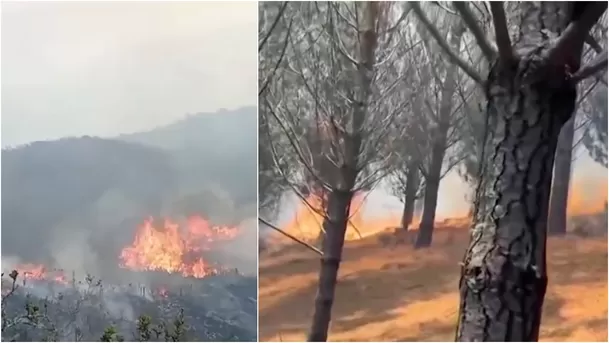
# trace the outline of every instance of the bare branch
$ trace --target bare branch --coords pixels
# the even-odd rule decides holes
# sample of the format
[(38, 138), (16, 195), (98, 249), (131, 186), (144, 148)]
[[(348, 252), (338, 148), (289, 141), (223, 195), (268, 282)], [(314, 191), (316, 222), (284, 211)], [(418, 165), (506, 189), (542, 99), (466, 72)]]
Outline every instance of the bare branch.
[(266, 44), (272, 33), (278, 24), (284, 13), (288, 3), (286, 0), (282, 5), (272, 25), (269, 30), (265, 36), (259, 44), (258, 51), (260, 52)]
[(587, 44), (597, 53), (601, 53), (603, 49), (602, 48), (598, 42), (592, 37), (593, 36), (589, 34), (586, 36), (585, 43)]
[(496, 2), (490, 2), (490, 8), (492, 13), (493, 23), (495, 31), (496, 41), (498, 47), (499, 53), (499, 58), (502, 63), (507, 64), (511, 62), (514, 58), (511, 43), (507, 26), (507, 22), (505, 13), (503, 5), (503, 2), (498, 1)]
[(607, 68), (608, 58), (608, 54), (606, 49), (598, 55), (590, 62), (582, 67), (575, 73), (573, 75), (571, 79), (575, 84)]
[(477, 24), (476, 19), (472, 12), (468, 9), (468, 3), (460, 1), (459, 2), (455, 1), (453, 5), (458, 12), (460, 13), (463, 20), (473, 35), (477, 42), (483, 54), (486, 58), (489, 63), (493, 61), (497, 55), (497, 53), (490, 43), (486, 38), (484, 33), (480, 26)]
[(273, 77), (279, 68), (280, 65), (284, 58), (287, 48), (289, 41), (290, 34), (293, 21), (291, 19), (287, 29), (286, 36), (282, 50), (280, 55), (273, 69), (270, 74), (266, 77), (264, 82), (262, 86), (260, 86), (259, 92), (259, 96), (264, 93), (271, 81)]
[(287, 237), (300, 244), (321, 256), (323, 256), (323, 252), (311, 245), (299, 239), (292, 235), (277, 227), (265, 220), (261, 218), (258, 218), (259, 221), (265, 225), (278, 232)]
[(402, 23), (406, 18), (412, 9), (412, 7), (408, 5), (408, 3), (407, 2), (404, 6), (403, 11), (401, 15), (393, 26), (384, 30), (380, 30), (379, 29), (378, 34), (384, 34), (391, 33), (391, 34), (399, 28), (402, 24)]
[(577, 107), (579, 107), (587, 97), (595, 88), (598, 85), (599, 81), (597, 80), (581, 95), (580, 95), (578, 100), (576, 104)]
[[(317, 175), (312, 166), (313, 163), (306, 163), (307, 160), (304, 156), (304, 154), (300, 148), (299, 144), (295, 142), (293, 138), (295, 134), (293, 129), (286, 126), (273, 109), (271, 104), (266, 99), (268, 110), (272, 116), (277, 122), (283, 131), (285, 133), (289, 143), (296, 153), (309, 173), (315, 177), (317, 182), (324, 186), (329, 188), (330, 186)], [(275, 152), (272, 153), (275, 154)]]
[(445, 11), (450, 14), (455, 15), (459, 15), (458, 13), (454, 11), (449, 9), (438, 1), (432, 1), (432, 3)]
[(347, 50), (344, 45), (343, 41), (338, 37), (340, 36), (335, 26), (333, 24), (332, 27), (333, 38), (331, 41), (335, 43), (335, 47), (337, 48), (337, 51), (351, 63), (355, 66), (359, 66), (359, 62), (347, 52)]
[(586, 7), (580, 17), (570, 23), (559, 38), (554, 46), (548, 53), (548, 59), (556, 65), (562, 65), (571, 62), (576, 47), (581, 46), (580, 44), (586, 40), (590, 30), (607, 9), (607, 2), (587, 2), (584, 6)]
[(467, 74), (475, 81), (480, 84), (482, 83), (482, 77), (466, 62), (461, 58), (449, 47), (447, 42), (441, 35), (437, 28), (432, 24), (423, 12), (421, 8), (419, 3), (414, 1), (410, 3), (412, 9), (418, 18), (434, 38), (439, 46), (444, 50), (452, 62), (456, 64)]

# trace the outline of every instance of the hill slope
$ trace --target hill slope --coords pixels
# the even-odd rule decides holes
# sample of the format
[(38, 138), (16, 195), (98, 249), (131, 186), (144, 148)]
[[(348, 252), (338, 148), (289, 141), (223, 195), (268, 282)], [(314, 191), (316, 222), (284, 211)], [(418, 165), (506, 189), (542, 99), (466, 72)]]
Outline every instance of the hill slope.
[(141, 212), (155, 213), (161, 209), (164, 195), (170, 193), (176, 182), (175, 173), (170, 163), (169, 156), (160, 150), (117, 140), (84, 137), (45, 142), (37, 142), (14, 149), (2, 151), (2, 254), (19, 255), (23, 257), (40, 258), (47, 253), (55, 235), (70, 226), (84, 226), (88, 221), (93, 227), (98, 208), (92, 213), (94, 206), (106, 197), (114, 198), (108, 204), (111, 214), (119, 221), (130, 215), (137, 215)]
[(198, 113), (169, 125), (145, 132), (118, 136), (119, 139), (160, 148), (169, 152), (172, 157), (172, 161), (179, 173), (178, 177), (184, 188), (201, 188), (201, 178), (206, 178), (208, 182), (220, 185), (223, 190), (229, 193), (237, 205), (243, 205), (249, 203), (256, 202), (257, 159), (257, 112), (255, 107), (244, 107), (234, 110), (223, 110), (213, 113)]
[[(458, 305), (459, 262), (463, 255), (467, 242), (467, 235), (465, 229), (443, 228), (434, 233), (434, 244), (431, 249), (415, 251), (408, 245), (381, 246), (378, 235), (346, 243), (338, 281), (329, 337), (330, 341), (453, 341)], [(563, 239), (550, 238), (548, 250), (549, 284), (544, 307), (541, 331), (541, 341), (607, 341), (607, 241), (605, 237), (594, 239), (568, 237)], [(304, 339), (311, 322), (319, 265), (319, 257), (299, 246), (290, 245), (265, 252), (260, 257), (259, 291), (259, 337), (261, 341), (299, 341)]]
[(118, 249), (132, 239), (133, 232), (146, 216), (180, 216), (200, 214), (216, 222), (234, 225), (256, 213), (256, 108), (244, 108), (239, 110), (195, 115), (170, 125), (145, 132), (121, 136), (116, 139), (108, 139), (85, 137), (38, 142), (2, 151), (2, 201), (3, 254), (17, 256), (29, 261), (52, 262), (58, 252), (81, 246), (84, 254), (93, 244), (115, 257)]

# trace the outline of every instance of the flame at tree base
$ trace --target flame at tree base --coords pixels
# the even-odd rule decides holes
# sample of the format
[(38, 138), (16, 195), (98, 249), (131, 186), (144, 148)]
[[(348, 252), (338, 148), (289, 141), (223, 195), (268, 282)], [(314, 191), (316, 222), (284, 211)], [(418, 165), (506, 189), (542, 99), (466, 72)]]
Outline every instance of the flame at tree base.
[[(353, 197), (350, 209), (350, 216), (345, 235), (345, 241), (356, 240), (399, 226), (402, 218), (399, 214), (374, 218), (365, 218), (362, 211), (365, 204), (365, 194), (357, 194)], [(293, 219), (286, 225), (282, 229), (298, 238), (310, 241), (316, 240), (320, 234), (324, 220), (322, 199), (315, 195), (309, 195), (306, 200), (306, 203), (301, 203)], [(420, 218), (413, 218), (413, 226), (417, 226)]]
[[(373, 217), (363, 216), (363, 209), (366, 205), (366, 194), (356, 194), (351, 201), (350, 216), (344, 241), (353, 241), (389, 230), (394, 230), (401, 226), (402, 211), (384, 212)], [(570, 188), (567, 209), (568, 220), (578, 216), (588, 216), (607, 212), (607, 192), (595, 192), (594, 189), (607, 189), (607, 179), (603, 180), (594, 180), (587, 182), (575, 182)], [(319, 239), (324, 219), (323, 210), (324, 204), (319, 196), (312, 194), (307, 197), (306, 203), (300, 202), (293, 219), (281, 228), (286, 232), (300, 239), (311, 242)], [(469, 213), (464, 213), (454, 211), (448, 217), (445, 212), (442, 220), (437, 220), (435, 225), (448, 228), (468, 229), (472, 219)], [(271, 240), (279, 242), (291, 242), (291, 240), (277, 233), (271, 236)], [(408, 230), (418, 229), (421, 218), (415, 216)]]

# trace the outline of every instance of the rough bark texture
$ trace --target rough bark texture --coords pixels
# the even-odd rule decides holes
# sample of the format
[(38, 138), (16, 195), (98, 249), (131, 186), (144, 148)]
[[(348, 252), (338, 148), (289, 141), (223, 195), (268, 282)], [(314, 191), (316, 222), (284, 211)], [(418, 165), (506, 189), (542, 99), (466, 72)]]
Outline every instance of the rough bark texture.
[(407, 230), (412, 222), (414, 215), (416, 197), (420, 180), (419, 179), (419, 174), (418, 165), (411, 165), (407, 173), (405, 190), (404, 193), (404, 202), (403, 213), (401, 223), (402, 229)]
[(334, 191), (330, 193), (327, 206), (327, 214), (323, 224), (324, 229), (326, 233), (322, 249), (324, 255), (321, 259), (321, 264), (319, 272), (319, 278), (318, 289), (315, 301), (315, 306), (312, 324), (309, 334), (308, 341), (320, 342), (327, 340), (327, 336), (331, 319), (331, 311), (334, 299), (334, 295), (344, 242), (352, 194), (345, 192)]
[(574, 120), (570, 119), (564, 126), (559, 137), (558, 145), (555, 153), (554, 172), (548, 218), (548, 232), (552, 235), (565, 235), (567, 226), (567, 213), (568, 197), (571, 173), (572, 153), (572, 148), (574, 136)]
[[(437, 125), (434, 131), (434, 140), (432, 144), (431, 159), (425, 180), (425, 187), (423, 205), (423, 212), (415, 245), (416, 249), (431, 246), (437, 205), (439, 186), (441, 177), (442, 167), (447, 146), (447, 136), (450, 125), (452, 110), (452, 101), (457, 85), (456, 81), (458, 66), (451, 63), (447, 68), (441, 96), (441, 103), (439, 112), (437, 115)], [(465, 30), (463, 26), (459, 25), (455, 25), (452, 30), (450, 45), (458, 49), (463, 34)]]
[[(463, 261), (460, 285), (461, 302), (456, 339), (460, 341), (538, 341), (541, 313), (547, 284), (546, 263), (546, 229), (554, 156), (560, 130), (572, 115), (575, 107), (576, 89), (567, 76), (564, 65), (554, 65), (545, 59), (553, 37), (559, 36), (569, 22), (571, 4), (555, 2), (533, 3), (521, 2), (522, 19), (521, 30), (514, 50), (518, 59), (511, 65), (494, 64), (490, 70), (486, 87), (488, 103), (487, 114), (497, 119), (492, 139), (493, 150), (485, 160), (486, 177), (490, 177), (489, 194), (483, 201), (478, 200), (471, 230), (471, 240)], [(581, 51), (581, 47), (574, 46), (571, 51)]]

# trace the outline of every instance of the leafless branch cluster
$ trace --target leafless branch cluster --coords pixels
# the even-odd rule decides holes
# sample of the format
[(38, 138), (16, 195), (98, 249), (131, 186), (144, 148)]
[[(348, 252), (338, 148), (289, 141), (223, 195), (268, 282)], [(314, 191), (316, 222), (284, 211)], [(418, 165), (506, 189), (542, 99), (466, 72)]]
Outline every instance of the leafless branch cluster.
[[(384, 176), (393, 157), (391, 151), (386, 148), (394, 137), (398, 117), (404, 125), (404, 113), (410, 102), (409, 93), (413, 92), (407, 76), (412, 67), (405, 57), (416, 42), (405, 42), (403, 37), (407, 27), (406, 14), (399, 4), (389, 3), (380, 6), (378, 18), (373, 23), (374, 29), (367, 31), (361, 3), (290, 3), (284, 17), (294, 18), (288, 37), (288, 46), (272, 83), (260, 97), (260, 110), (275, 137), (269, 141), (275, 168), (291, 187), (304, 198), (311, 193), (337, 190), (355, 192), (371, 188)], [(366, 42), (368, 31), (373, 35), (371, 42)], [(274, 54), (263, 49), (261, 55)], [(382, 150), (389, 154), (378, 154)]]

